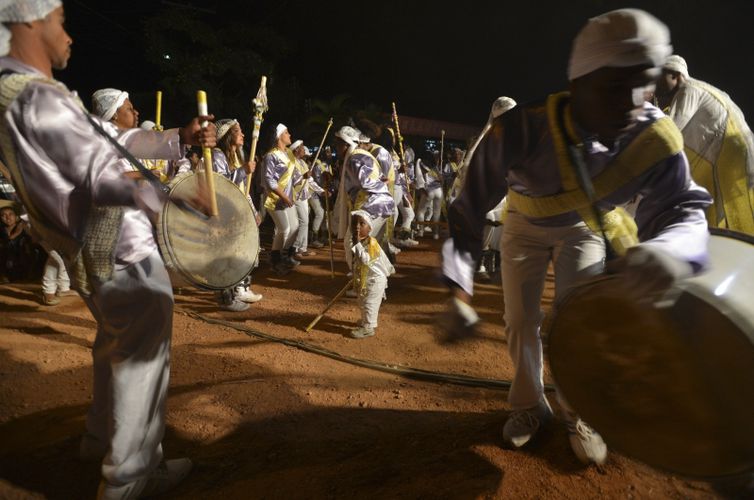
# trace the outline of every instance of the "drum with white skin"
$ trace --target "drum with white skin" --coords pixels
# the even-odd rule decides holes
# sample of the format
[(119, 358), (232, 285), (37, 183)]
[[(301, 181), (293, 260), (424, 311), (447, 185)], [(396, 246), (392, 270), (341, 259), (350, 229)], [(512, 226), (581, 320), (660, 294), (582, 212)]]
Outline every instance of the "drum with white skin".
[(751, 471), (754, 467), (754, 406), (751, 395), (754, 384), (754, 238), (726, 230), (711, 230), (709, 270), (693, 278), (681, 281), (658, 303), (637, 303), (627, 298), (616, 276), (603, 276), (572, 289), (557, 306), (549, 331), (549, 359), (553, 376), (564, 397), (578, 414), (601, 434), (609, 447), (660, 469), (691, 477), (718, 477)]

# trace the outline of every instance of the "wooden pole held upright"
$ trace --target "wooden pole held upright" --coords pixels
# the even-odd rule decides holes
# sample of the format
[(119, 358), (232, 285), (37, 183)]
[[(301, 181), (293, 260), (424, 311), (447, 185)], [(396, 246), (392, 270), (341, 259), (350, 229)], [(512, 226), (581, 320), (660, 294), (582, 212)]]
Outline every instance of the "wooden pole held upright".
[[(219, 212), (218, 210), (214, 182), (213, 171), (212, 152), (210, 147), (202, 147), (205, 170), (205, 177), (209, 194), (210, 208), (210, 216), (217, 216)], [(206, 92), (201, 90), (197, 91), (197, 98), (198, 112), (199, 116), (204, 116), (208, 115), (208, 110)], [(201, 125), (203, 129), (208, 126), (208, 122), (204, 121)]]

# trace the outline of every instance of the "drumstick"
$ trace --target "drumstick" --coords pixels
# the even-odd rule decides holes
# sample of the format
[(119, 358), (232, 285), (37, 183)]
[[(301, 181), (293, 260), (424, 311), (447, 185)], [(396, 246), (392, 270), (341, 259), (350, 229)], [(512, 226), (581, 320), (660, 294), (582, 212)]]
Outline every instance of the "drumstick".
[(159, 131), (163, 130), (161, 123), (161, 118), (162, 96), (162, 91), (158, 90), (156, 93), (156, 106), (155, 123), (154, 130)]
[[(209, 192), (210, 212), (210, 216), (218, 216), (218, 210), (215, 189), (213, 173), (212, 155), (211, 148), (203, 147), (203, 156), (205, 169), (206, 185)], [(199, 116), (208, 116), (208, 111), (206, 91), (199, 90), (197, 93), (197, 98), (198, 112)], [(203, 121), (201, 125), (205, 129), (208, 125), (208, 121)]]
[(324, 315), (329, 309), (347, 290), (353, 286), (353, 280), (349, 280), (345, 285), (331, 301), (327, 305), (324, 309), (307, 327), (304, 331), (308, 332), (321, 320)]

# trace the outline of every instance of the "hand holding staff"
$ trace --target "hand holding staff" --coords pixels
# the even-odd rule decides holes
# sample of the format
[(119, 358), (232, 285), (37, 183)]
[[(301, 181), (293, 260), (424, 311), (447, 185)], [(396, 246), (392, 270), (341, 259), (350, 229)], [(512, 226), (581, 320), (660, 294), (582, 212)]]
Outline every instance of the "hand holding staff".
[[(263, 75), (261, 78), (260, 87), (256, 96), (252, 102), (254, 106), (254, 119), (252, 133), (252, 140), (249, 160), (253, 161), (256, 153), (256, 150), (259, 137), (261, 124), (263, 120), (263, 115), (268, 109), (268, 104), (266, 92), (266, 85), (267, 77)], [(250, 192), (252, 177), (252, 175), (248, 175), (246, 180), (245, 193), (248, 196)]]
[[(202, 147), (205, 169), (206, 185), (209, 192), (210, 216), (217, 216), (219, 212), (218, 210), (214, 183), (212, 155), (211, 148), (207, 147)], [(208, 112), (206, 92), (201, 90), (197, 92), (197, 98), (198, 112), (199, 116), (207, 116)], [(202, 128), (206, 128), (208, 125), (208, 121), (203, 121), (201, 124)]]

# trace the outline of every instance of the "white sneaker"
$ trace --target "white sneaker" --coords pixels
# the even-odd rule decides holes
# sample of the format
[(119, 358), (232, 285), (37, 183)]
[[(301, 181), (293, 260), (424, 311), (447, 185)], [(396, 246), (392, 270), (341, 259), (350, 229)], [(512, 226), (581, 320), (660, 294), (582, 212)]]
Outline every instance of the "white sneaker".
[(373, 336), (375, 335), (375, 331), (373, 328), (369, 328), (360, 326), (351, 331), (349, 334), (350, 337), (356, 339), (361, 339)]
[(517, 448), (521, 447), (528, 443), (536, 434), (542, 425), (551, 419), (552, 415), (552, 411), (548, 403), (545, 398), (544, 402), (535, 407), (523, 410), (513, 410), (510, 414), (503, 428), (503, 437), (506, 442)]
[(190, 472), (193, 464), (189, 458), (181, 458), (161, 462), (159, 466), (148, 476), (125, 485), (116, 486), (108, 483), (103, 479), (100, 483), (97, 495), (97, 500), (130, 500), (164, 493), (178, 485)]
[(572, 449), (581, 462), (587, 464), (594, 463), (599, 465), (605, 462), (607, 454), (607, 447), (600, 435), (581, 419), (577, 418), (576, 420), (567, 423), (570, 444)]
[(260, 294), (254, 293), (251, 289), (242, 287), (236, 287), (236, 299), (248, 303), (255, 303), (261, 301), (264, 295)]
[(412, 247), (419, 245), (419, 242), (416, 240), (409, 238), (405, 240), (404, 241), (404, 242), (407, 246)]

